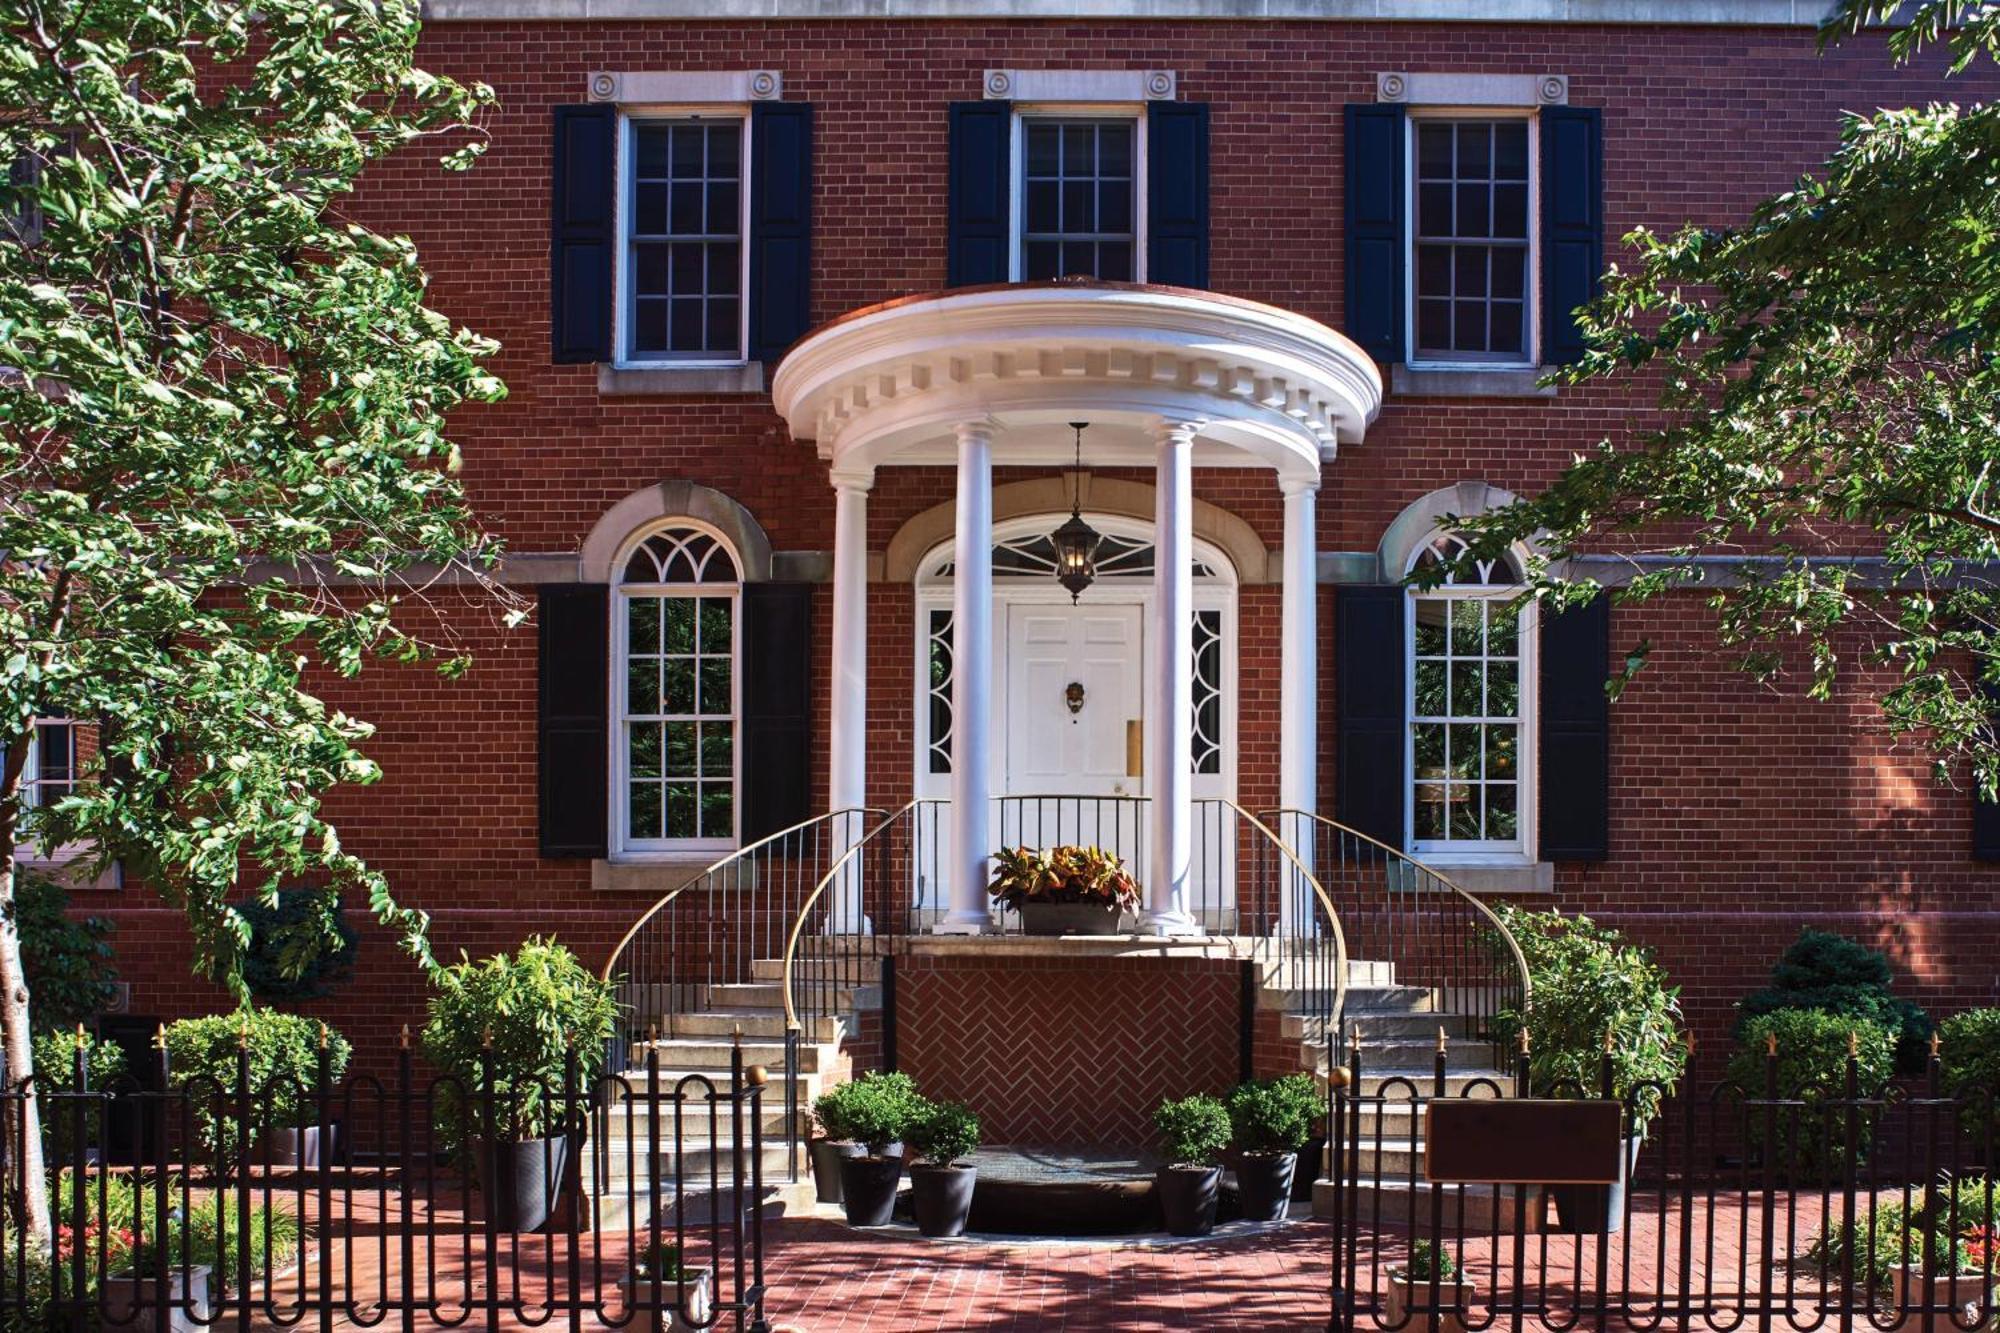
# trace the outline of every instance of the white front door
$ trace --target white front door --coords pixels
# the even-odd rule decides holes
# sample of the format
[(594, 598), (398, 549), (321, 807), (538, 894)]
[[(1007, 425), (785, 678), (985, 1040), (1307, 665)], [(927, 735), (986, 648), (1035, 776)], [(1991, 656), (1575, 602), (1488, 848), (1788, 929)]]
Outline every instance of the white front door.
[(1144, 782), (1128, 759), (1128, 732), (1142, 722), (1142, 615), (1138, 603), (1080, 606), (1016, 604), (1007, 607), (1005, 739), (1005, 777), (997, 790), (1004, 795), (1118, 796), (1142, 794)]

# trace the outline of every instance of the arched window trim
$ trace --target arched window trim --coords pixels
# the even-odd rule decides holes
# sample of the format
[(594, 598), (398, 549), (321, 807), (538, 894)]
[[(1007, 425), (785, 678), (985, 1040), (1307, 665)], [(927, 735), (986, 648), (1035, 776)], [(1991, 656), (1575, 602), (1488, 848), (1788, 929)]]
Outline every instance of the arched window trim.
[[(610, 567), (615, 577), (611, 627), (612, 773), (612, 854), (625, 859), (698, 860), (738, 847), (742, 822), (742, 616), (743, 556), (719, 527), (690, 516), (673, 516), (651, 521), (628, 536)], [(694, 654), (666, 654), (663, 639), (658, 653), (638, 655), (656, 661), (663, 673), (671, 661), (688, 660), (696, 692), (693, 712), (672, 711), (640, 712), (632, 708), (631, 685), (634, 677), (633, 602), (660, 601), (663, 624), (667, 602), (696, 602)], [(694, 579), (625, 580), (629, 564), (655, 539), (671, 532), (706, 538), (713, 545), (693, 568)], [(713, 599), (728, 603), (728, 712), (710, 712), (710, 701), (700, 696), (704, 663), (721, 655), (705, 651), (700, 603)], [(704, 794), (725, 782), (703, 770), (704, 742), (711, 727), (727, 727), (729, 813), (726, 830), (718, 832), (701, 826)], [(692, 724), (695, 729), (695, 772), (676, 784), (665, 771), (668, 727)], [(651, 724), (660, 726), (660, 778), (634, 772), (634, 727)], [(695, 832), (687, 836), (665, 836), (670, 812), (670, 787), (693, 785)], [(662, 817), (658, 835), (634, 828), (634, 811), (645, 806), (644, 797), (635, 801), (636, 786), (658, 786)], [(675, 554), (662, 563), (670, 568)]]

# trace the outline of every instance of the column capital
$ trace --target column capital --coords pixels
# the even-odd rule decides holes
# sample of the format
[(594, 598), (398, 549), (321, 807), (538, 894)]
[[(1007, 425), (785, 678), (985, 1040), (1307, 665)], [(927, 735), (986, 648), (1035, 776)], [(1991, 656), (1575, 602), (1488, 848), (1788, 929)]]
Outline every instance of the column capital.
[(953, 428), (955, 437), (961, 444), (970, 441), (984, 442), (990, 444), (1000, 428), (1000, 422), (989, 416), (965, 420), (955, 423)]
[(865, 494), (871, 490), (875, 477), (874, 468), (843, 468), (834, 470), (830, 474), (831, 484), (837, 492), (848, 492), (857, 491)]
[(1310, 496), (1316, 494), (1320, 484), (1318, 479), (1280, 477), (1279, 486), (1282, 494), (1287, 498), (1302, 495)]
[(1206, 418), (1188, 418), (1162, 417), (1156, 420), (1154, 427), (1154, 436), (1156, 443), (1162, 446), (1189, 446), (1202, 429), (1210, 423)]

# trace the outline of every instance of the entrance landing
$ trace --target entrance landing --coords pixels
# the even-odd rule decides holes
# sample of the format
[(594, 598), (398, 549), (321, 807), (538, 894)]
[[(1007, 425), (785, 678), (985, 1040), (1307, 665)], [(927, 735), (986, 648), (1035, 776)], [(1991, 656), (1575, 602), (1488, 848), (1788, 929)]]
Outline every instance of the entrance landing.
[(1152, 1192), (1156, 1162), (1148, 1155), (1122, 1151), (1002, 1145), (981, 1148), (969, 1160), (979, 1171), (968, 1228), (979, 1233), (1025, 1236), (1106, 1236), (1140, 1234), (1161, 1228), (1160, 1210)]

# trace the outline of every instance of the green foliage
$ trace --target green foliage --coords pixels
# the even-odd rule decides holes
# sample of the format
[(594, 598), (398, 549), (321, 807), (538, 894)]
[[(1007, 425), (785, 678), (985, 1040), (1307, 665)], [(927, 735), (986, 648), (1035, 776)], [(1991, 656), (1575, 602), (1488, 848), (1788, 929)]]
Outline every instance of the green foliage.
[(336, 1031), (302, 1016), (248, 1007), (235, 1013), (183, 1019), (165, 1026), (165, 1040), (170, 1081), (193, 1095), (203, 1150), (228, 1161), (236, 1156), (239, 1135), (236, 1119), (224, 1112), (240, 1082), (239, 1055), (248, 1050), (250, 1084), (259, 1115), (249, 1131), (253, 1142), (259, 1129), (282, 1129), (299, 1125), (302, 1107), (306, 1125), (318, 1123), (319, 1109), (310, 1097), (319, 1084), (321, 1040), (324, 1033), (328, 1088), (343, 1076), (351, 1055), (350, 1043)]
[(990, 896), (1017, 912), (1024, 903), (1078, 904), (1111, 903), (1127, 911), (1138, 909), (1138, 886), (1116, 853), (1096, 846), (1062, 845), (1041, 852), (1024, 846), (996, 850)]
[[(91, 1033), (72, 1031), (37, 1032), (32, 1043), (34, 1079), (37, 1092), (69, 1092), (78, 1088), (75, 1057), (80, 1044), (84, 1054), (84, 1071), (92, 1090), (108, 1090), (126, 1071), (126, 1055), (120, 1045)], [(42, 1101), (41, 1128), (45, 1162), (53, 1167), (72, 1162), (76, 1154), (79, 1124), (85, 1145), (103, 1133), (103, 1108), (99, 1102)]]
[(19, 935), (23, 967), (33, 999), (32, 1021), (38, 1030), (70, 1029), (79, 1023), (89, 1023), (109, 1008), (115, 996), (117, 973), (112, 965), (114, 922), (98, 916), (74, 918), (66, 914), (67, 894), (60, 882), (39, 873), (17, 869), (13, 900), (4, 907)]
[[(1775, 1136), (1767, 1132), (1763, 1109), (1748, 1107), (1747, 1139), (1754, 1151), (1775, 1153), (1781, 1169), (1815, 1180), (1841, 1168), (1846, 1160), (1847, 1111), (1836, 1104), (1845, 1100), (1850, 1038), (1854, 1046), (1858, 1098), (1880, 1098), (1894, 1073), (1894, 1033), (1872, 1020), (1808, 1009), (1782, 1009), (1746, 1021), (1724, 1077), (1752, 1098), (1761, 1098), (1767, 1086), (1767, 1050), (1775, 1037), (1777, 1054), (1777, 1087), (1780, 1097), (1802, 1101), (1802, 1107), (1780, 1107), (1775, 1118)], [(1855, 1115), (1857, 1154), (1865, 1159), (1872, 1141), (1874, 1115), (1865, 1108)]]
[(1904, 1074), (1919, 1074), (1926, 1068), (1928, 1043), (1934, 1025), (1926, 1012), (1912, 1001), (1889, 994), (1894, 972), (1886, 955), (1846, 936), (1806, 927), (1772, 967), (1772, 986), (1754, 993), (1741, 1003), (1737, 1029), (1739, 1036), (1747, 1019), (1786, 1008), (1811, 1009), (1879, 1023), (1897, 1034), (1897, 1069)]
[[(1610, 548), (1645, 564), (1616, 598), (1629, 603), (1688, 588), (1706, 594), (1723, 652), (1760, 682), (1800, 679), (1807, 698), (1830, 699), (1843, 669), (1881, 670), (1888, 683), (1874, 687), (1890, 730), (1930, 749), (1940, 780), (1964, 771), (1990, 796), (2000, 790), (2000, 743), (1982, 687), (2000, 684), (2000, 584), (1964, 574), (2000, 558), (2000, 452), (1993, 411), (2000, 384), (2000, 199), (1988, 167), (2000, 145), (2000, 114), (1984, 77), (1955, 99), (1844, 116), (1832, 157), (1732, 226), (1692, 223), (1667, 235), (1639, 228), (1583, 319), (1589, 354), (1558, 376), (1564, 383), (1630, 383), (1655, 393), (1658, 413), (1625, 413), (1634, 424), (1577, 459), (1540, 494), (1484, 515), (1443, 519), (1471, 540), (1464, 560), (1423, 575), (1439, 579), (1532, 537), (1527, 581), (1536, 595), (1563, 606), (1595, 596), (1599, 584), (1565, 575), (1570, 556)], [(1965, 0), (1920, 0), (1907, 27), (1899, 13), (1886, 40), (1904, 60), (1928, 42), (1948, 41), (1954, 70), (2000, 50), (2000, 10)], [(1899, 8), (1882, 0), (1842, 0), (1822, 32), (1835, 42)], [(1636, 641), (1608, 688), (1616, 696), (1649, 659), (1651, 642)], [(1767, 556), (1720, 579), (1700, 556)]]
[(656, 1278), (663, 1283), (674, 1283), (693, 1279), (694, 1272), (685, 1268), (682, 1247), (671, 1242), (661, 1241), (648, 1244), (634, 1255), (631, 1272), (634, 1280), (649, 1281)]
[(890, 1144), (904, 1138), (927, 1105), (908, 1074), (869, 1072), (822, 1095), (814, 1102), (814, 1113), (829, 1138), (864, 1143), (873, 1155), (882, 1156)]
[(938, 1166), (948, 1166), (975, 1151), (980, 1142), (981, 1126), (975, 1114), (963, 1104), (926, 1102), (914, 1116), (906, 1134), (907, 1143), (928, 1163)]
[(1667, 986), (1665, 971), (1654, 961), (1651, 951), (1630, 944), (1618, 933), (1581, 916), (1529, 911), (1503, 904), (1498, 909), (1502, 922), (1519, 943), (1529, 968), (1533, 999), (1525, 1015), (1509, 1007), (1495, 1017), (1496, 1036), (1511, 1049), (1524, 1026), (1529, 1036), (1530, 1078), (1537, 1093), (1549, 1093), (1565, 1085), (1592, 1097), (1598, 1092), (1608, 1032), (1613, 1094), (1630, 1103), (1634, 1131), (1641, 1131), (1658, 1112), (1663, 1091), (1670, 1093), (1684, 1070), (1687, 1053), (1680, 1034), (1679, 988)]
[[(1927, 1259), (1938, 1272), (1994, 1272), (1996, 1256), (1992, 1238), (2000, 1228), (2000, 1192), (1989, 1177), (1969, 1177), (1956, 1179), (1940, 1178), (1927, 1201), (1921, 1189), (1913, 1190), (1909, 1206), (1898, 1197), (1880, 1196), (1852, 1228), (1834, 1219), (1809, 1243), (1803, 1257), (1836, 1280), (1852, 1248), (1853, 1272), (1877, 1287), (1888, 1287), (1895, 1268), (1924, 1265)], [(1923, 1253), (1927, 1242), (1932, 1254)]]
[(1948, 1091), (1963, 1100), (1959, 1120), (1975, 1148), (2000, 1147), (2000, 1007), (1969, 1010), (1949, 1017), (1939, 1027), (1941, 1076)]
[(1154, 1111), (1153, 1124), (1163, 1142), (1164, 1158), (1170, 1166), (1205, 1166), (1213, 1164), (1230, 1141), (1232, 1129), (1230, 1111), (1220, 1099), (1205, 1093), (1164, 1102)]
[(337, 892), (318, 888), (278, 889), (274, 901), (254, 899), (235, 908), (250, 928), (250, 940), (242, 959), (243, 979), (254, 996), (266, 1002), (299, 1002), (325, 997), (351, 976), (360, 936), (348, 921)]
[[(579, 1096), (588, 1096), (603, 1065), (605, 1044), (612, 1035), (618, 1010), (612, 985), (594, 976), (570, 951), (550, 938), (532, 937), (511, 954), (498, 954), (476, 962), (466, 959), (439, 972), (422, 1040), (427, 1056), (448, 1079), (439, 1086), (440, 1128), (449, 1142), (462, 1143), (477, 1135), (485, 1109), (480, 1101), (491, 1093), (494, 1133), (503, 1140), (524, 1141), (548, 1136), (562, 1127), (565, 1069), (573, 1052)], [(487, 1082), (485, 1056), (490, 1045), (492, 1078)]]
[(1245, 1083), (1232, 1090), (1225, 1101), (1231, 1127), (1231, 1145), (1242, 1152), (1261, 1153), (1297, 1152), (1304, 1147), (1325, 1119), (1325, 1106), (1311, 1075), (1302, 1073)]
[(1402, 1270), (1404, 1281), (1411, 1283), (1428, 1283), (1434, 1278), (1442, 1283), (1456, 1282), (1461, 1274), (1459, 1265), (1450, 1248), (1419, 1237), (1411, 1242), (1409, 1260)]
[(0, 856), (22, 837), (92, 846), (188, 915), (195, 967), (237, 988), (250, 926), (230, 905), (248, 868), (268, 887), (303, 875), (355, 894), (428, 966), (425, 914), (398, 906), (385, 880), (345, 848), (322, 808), (327, 792), (380, 776), (361, 748), (372, 730), (307, 689), (310, 672), (356, 673), (368, 660), (431, 660), (454, 675), (465, 666), (411, 573), (419, 565), (473, 574), (465, 595), (518, 605), (489, 578), (496, 547), (471, 516), (446, 422), (456, 408), (499, 398), (503, 388), (480, 364), (496, 349), (427, 306), (427, 280), (411, 241), (358, 226), (347, 201), (372, 165), (436, 141), (448, 167), (470, 165), (490, 92), (416, 69), (417, 0), (193, 0), (163, 7), (132, 0), (17, 0), (0, 30), (0, 162), (21, 164), (0, 186), (0, 492), (0, 752), (18, 755), (33, 716), (88, 718), (100, 731), (67, 798), (25, 810), (16, 757), (0, 773)]

